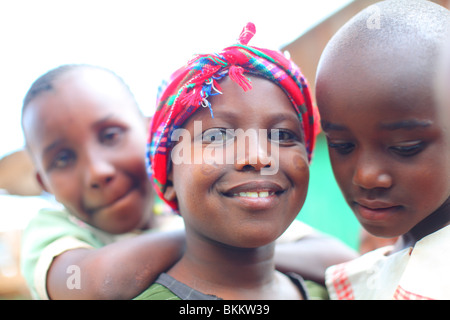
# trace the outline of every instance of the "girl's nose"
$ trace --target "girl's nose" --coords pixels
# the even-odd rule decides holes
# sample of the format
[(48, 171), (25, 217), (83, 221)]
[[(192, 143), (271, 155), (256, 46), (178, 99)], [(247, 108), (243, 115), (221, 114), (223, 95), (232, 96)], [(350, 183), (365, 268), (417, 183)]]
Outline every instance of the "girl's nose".
[(258, 156), (254, 156), (252, 157), (244, 157), (243, 159), (236, 161), (236, 162), (235, 166), (237, 170), (242, 171), (249, 171), (251, 170), (260, 171), (264, 168), (270, 168), (272, 162), (271, 158), (267, 157)]
[[(237, 137), (236, 148), (236, 153), (235, 168), (240, 171), (253, 170), (260, 171), (264, 168), (269, 168), (274, 165), (275, 159), (269, 153), (268, 148), (272, 148), (265, 137), (260, 135), (255, 131), (253, 132), (249, 130), (245, 134)], [(270, 153), (274, 153), (272, 149)]]

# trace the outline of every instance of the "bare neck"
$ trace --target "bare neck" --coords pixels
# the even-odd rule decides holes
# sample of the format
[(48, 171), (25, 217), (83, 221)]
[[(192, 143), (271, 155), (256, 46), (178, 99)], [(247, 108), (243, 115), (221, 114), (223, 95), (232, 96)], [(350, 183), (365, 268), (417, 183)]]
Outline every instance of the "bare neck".
[[(274, 243), (258, 248), (236, 248), (208, 240), (186, 236), (186, 252), (182, 258), (168, 273), (177, 280), (201, 292), (214, 295), (224, 299), (274, 299), (278, 291), (284, 295), (284, 299), (288, 299), (287, 295), (294, 297), (299, 294), (290, 281), (276, 271), (274, 264)], [(284, 290), (279, 290), (282, 286)]]
[(409, 247), (413, 247), (418, 241), (432, 233), (449, 225), (450, 223), (450, 198), (448, 198), (439, 208), (423, 220), (408, 232), (401, 237), (396, 245), (399, 250)]

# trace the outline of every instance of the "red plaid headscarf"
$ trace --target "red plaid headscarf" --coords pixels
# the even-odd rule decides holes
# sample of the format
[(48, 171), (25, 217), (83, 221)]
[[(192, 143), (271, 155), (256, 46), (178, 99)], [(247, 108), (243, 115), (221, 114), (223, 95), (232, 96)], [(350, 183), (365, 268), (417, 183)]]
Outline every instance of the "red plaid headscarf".
[(197, 55), (184, 66), (173, 74), (167, 86), (158, 99), (156, 111), (152, 119), (148, 141), (147, 163), (149, 175), (152, 179), (158, 194), (163, 199), (176, 211), (178, 203), (165, 200), (163, 196), (167, 181), (167, 175), (170, 168), (170, 154), (174, 144), (170, 139), (172, 132), (183, 125), (186, 120), (200, 107), (208, 107), (213, 115), (211, 105), (207, 99), (210, 96), (221, 93), (218, 81), (227, 75), (247, 92), (252, 88), (251, 81), (244, 74), (250, 74), (257, 75), (275, 83), (286, 93), (299, 117), (302, 125), (308, 157), (310, 161), (315, 142), (315, 138), (319, 128), (316, 110), (313, 106), (309, 89), (306, 80), (297, 66), (280, 52), (267, 49), (258, 48), (246, 45), (256, 32), (254, 23), (248, 23), (241, 33), (238, 44), (223, 49), (220, 53)]

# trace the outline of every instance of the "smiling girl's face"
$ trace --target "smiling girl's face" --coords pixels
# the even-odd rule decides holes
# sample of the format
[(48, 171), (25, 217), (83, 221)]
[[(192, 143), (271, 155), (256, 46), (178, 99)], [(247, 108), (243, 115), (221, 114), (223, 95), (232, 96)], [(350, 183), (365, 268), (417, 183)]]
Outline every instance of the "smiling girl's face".
[[(254, 248), (269, 244), (282, 234), (298, 214), (305, 200), (309, 179), (308, 159), (304, 143), (300, 121), (291, 103), (283, 91), (275, 84), (262, 78), (252, 77), (253, 89), (247, 92), (226, 76), (221, 83), (223, 94), (210, 98), (214, 115), (213, 119), (207, 107), (198, 111), (184, 124), (184, 128), (190, 132), (191, 140), (178, 142), (191, 149), (192, 161), (173, 165), (169, 178), (174, 184), (166, 189), (165, 197), (170, 200), (177, 199), (179, 210), (185, 221), (186, 232), (199, 238), (237, 247)], [(259, 136), (252, 139), (254, 148), (249, 148), (249, 143), (239, 150), (238, 137), (232, 134), (240, 131), (255, 135), (261, 130), (266, 130), (265, 142)], [(194, 148), (195, 132), (194, 128), (197, 121), (201, 121), (202, 129), (202, 153), (195, 152)], [(261, 170), (270, 166), (278, 168), (269, 174), (261, 174)], [(233, 161), (224, 158), (230, 154), (234, 155)], [(218, 161), (217, 153), (223, 155), (222, 161)], [(203, 159), (194, 159), (197, 155)]]
[(74, 215), (86, 222), (105, 231), (113, 233), (121, 233), (148, 226), (151, 219), (152, 188), (147, 177), (145, 163), (146, 129), (145, 119), (141, 116), (134, 100), (123, 84), (113, 75), (102, 70), (84, 68), (70, 71), (62, 75), (55, 81), (53, 90), (42, 92), (27, 105), (23, 117), (23, 122), (28, 146), (35, 161), (38, 179), (44, 188), (48, 191)]

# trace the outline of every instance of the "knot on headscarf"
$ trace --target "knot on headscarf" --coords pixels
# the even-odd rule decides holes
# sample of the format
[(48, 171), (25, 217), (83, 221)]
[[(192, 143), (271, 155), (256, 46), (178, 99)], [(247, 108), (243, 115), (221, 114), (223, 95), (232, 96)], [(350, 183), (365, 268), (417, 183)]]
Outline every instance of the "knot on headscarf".
[(244, 70), (241, 66), (232, 65), (229, 70), (228, 74), (231, 79), (239, 85), (241, 86), (244, 91), (248, 91), (248, 90), (252, 89), (251, 80), (243, 75), (244, 74)]
[(255, 25), (251, 22), (249, 22), (243, 29), (238, 39), (238, 43), (244, 45), (248, 45), (249, 42), (252, 38), (255, 35), (256, 31)]
[[(148, 142), (147, 159), (148, 172), (156, 188), (158, 195), (165, 200), (163, 196), (166, 187), (168, 171), (170, 167), (170, 156), (174, 143), (171, 139), (172, 132), (183, 125), (186, 120), (200, 107), (208, 107), (213, 118), (213, 110), (207, 98), (222, 93), (218, 81), (227, 75), (235, 82), (241, 86), (244, 91), (252, 90), (251, 79), (246, 75), (255, 75), (266, 79), (278, 85), (285, 93), (291, 102), (300, 120), (304, 135), (308, 159), (311, 160), (312, 153), (318, 128), (317, 112), (313, 106), (307, 82), (300, 70), (294, 63), (278, 51), (254, 47), (248, 45), (256, 30), (253, 23), (248, 23), (243, 29), (236, 44), (226, 48), (218, 53), (196, 55), (184, 66), (175, 72), (169, 80), (167, 85), (158, 98), (156, 111), (152, 118)], [(178, 209), (176, 202), (166, 201), (174, 210)]]

